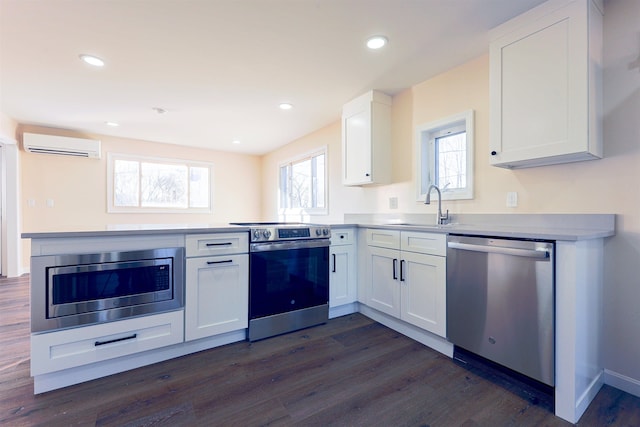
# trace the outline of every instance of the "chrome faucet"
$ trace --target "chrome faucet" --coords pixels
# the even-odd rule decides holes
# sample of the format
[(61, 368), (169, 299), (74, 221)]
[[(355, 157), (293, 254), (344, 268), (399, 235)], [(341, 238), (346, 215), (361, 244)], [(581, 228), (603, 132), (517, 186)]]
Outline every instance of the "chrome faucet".
[(436, 190), (438, 194), (438, 213), (437, 224), (441, 225), (446, 224), (449, 220), (449, 212), (447, 208), (446, 215), (443, 216), (441, 206), (442, 197), (441, 194), (441, 190), (435, 185), (430, 185), (427, 191), (426, 198), (424, 204), (430, 204), (431, 202), (430, 194), (432, 189)]

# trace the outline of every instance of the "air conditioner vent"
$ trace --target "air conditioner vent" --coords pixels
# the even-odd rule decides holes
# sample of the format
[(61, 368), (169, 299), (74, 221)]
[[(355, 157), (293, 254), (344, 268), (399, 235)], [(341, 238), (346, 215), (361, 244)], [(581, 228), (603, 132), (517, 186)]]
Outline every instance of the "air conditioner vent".
[(25, 150), (32, 153), (61, 155), (92, 158), (100, 158), (101, 154), (101, 141), (81, 138), (76, 138), (39, 134), (27, 133), (23, 133), (23, 145)]

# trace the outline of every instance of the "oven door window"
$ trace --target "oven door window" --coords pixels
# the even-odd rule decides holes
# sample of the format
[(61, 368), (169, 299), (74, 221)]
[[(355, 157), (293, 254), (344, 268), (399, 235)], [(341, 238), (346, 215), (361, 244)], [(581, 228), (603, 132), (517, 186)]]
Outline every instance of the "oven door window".
[(250, 295), (250, 315), (251, 319), (312, 307), (328, 303), (329, 287), (329, 265), (328, 261), (329, 253), (329, 247), (319, 247), (315, 248), (305, 248), (256, 252), (251, 254), (250, 271), (251, 282)]
[(120, 262), (48, 268), (49, 294), (49, 317), (56, 317), (157, 301), (167, 300), (173, 298), (172, 281), (172, 259), (156, 259), (128, 262)]

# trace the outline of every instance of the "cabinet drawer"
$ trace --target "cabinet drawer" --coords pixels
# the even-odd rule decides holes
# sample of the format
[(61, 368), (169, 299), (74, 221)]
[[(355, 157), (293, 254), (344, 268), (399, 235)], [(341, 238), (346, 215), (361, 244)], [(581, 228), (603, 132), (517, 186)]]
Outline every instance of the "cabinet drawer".
[(412, 232), (402, 232), (401, 237), (401, 251), (415, 252), (432, 255), (442, 256), (446, 256), (446, 234), (434, 233)]
[(219, 233), (188, 235), (186, 237), (186, 257), (192, 257), (229, 254), (244, 253), (248, 253), (248, 246), (249, 236), (248, 232), (243, 232), (239, 233)]
[(34, 376), (98, 362), (183, 342), (184, 338), (184, 310), (170, 312), (95, 325), (70, 329), (54, 332), (31, 335), (31, 375)]
[(381, 229), (367, 229), (366, 231), (367, 245), (380, 247), (392, 249), (400, 249), (400, 231), (395, 230)]
[(331, 244), (332, 246), (353, 244), (355, 241), (355, 230), (352, 228), (341, 228), (339, 229), (332, 229), (331, 234)]

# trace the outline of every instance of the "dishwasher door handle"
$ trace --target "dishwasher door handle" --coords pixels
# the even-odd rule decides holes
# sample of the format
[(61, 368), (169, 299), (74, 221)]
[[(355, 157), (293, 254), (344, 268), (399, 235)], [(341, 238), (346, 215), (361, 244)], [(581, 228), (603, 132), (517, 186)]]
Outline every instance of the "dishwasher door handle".
[(545, 249), (526, 249), (480, 245), (466, 243), (452, 242), (448, 242), (448, 248), (457, 249), (470, 251), (501, 254), (542, 259), (548, 259), (550, 256), (549, 251)]

